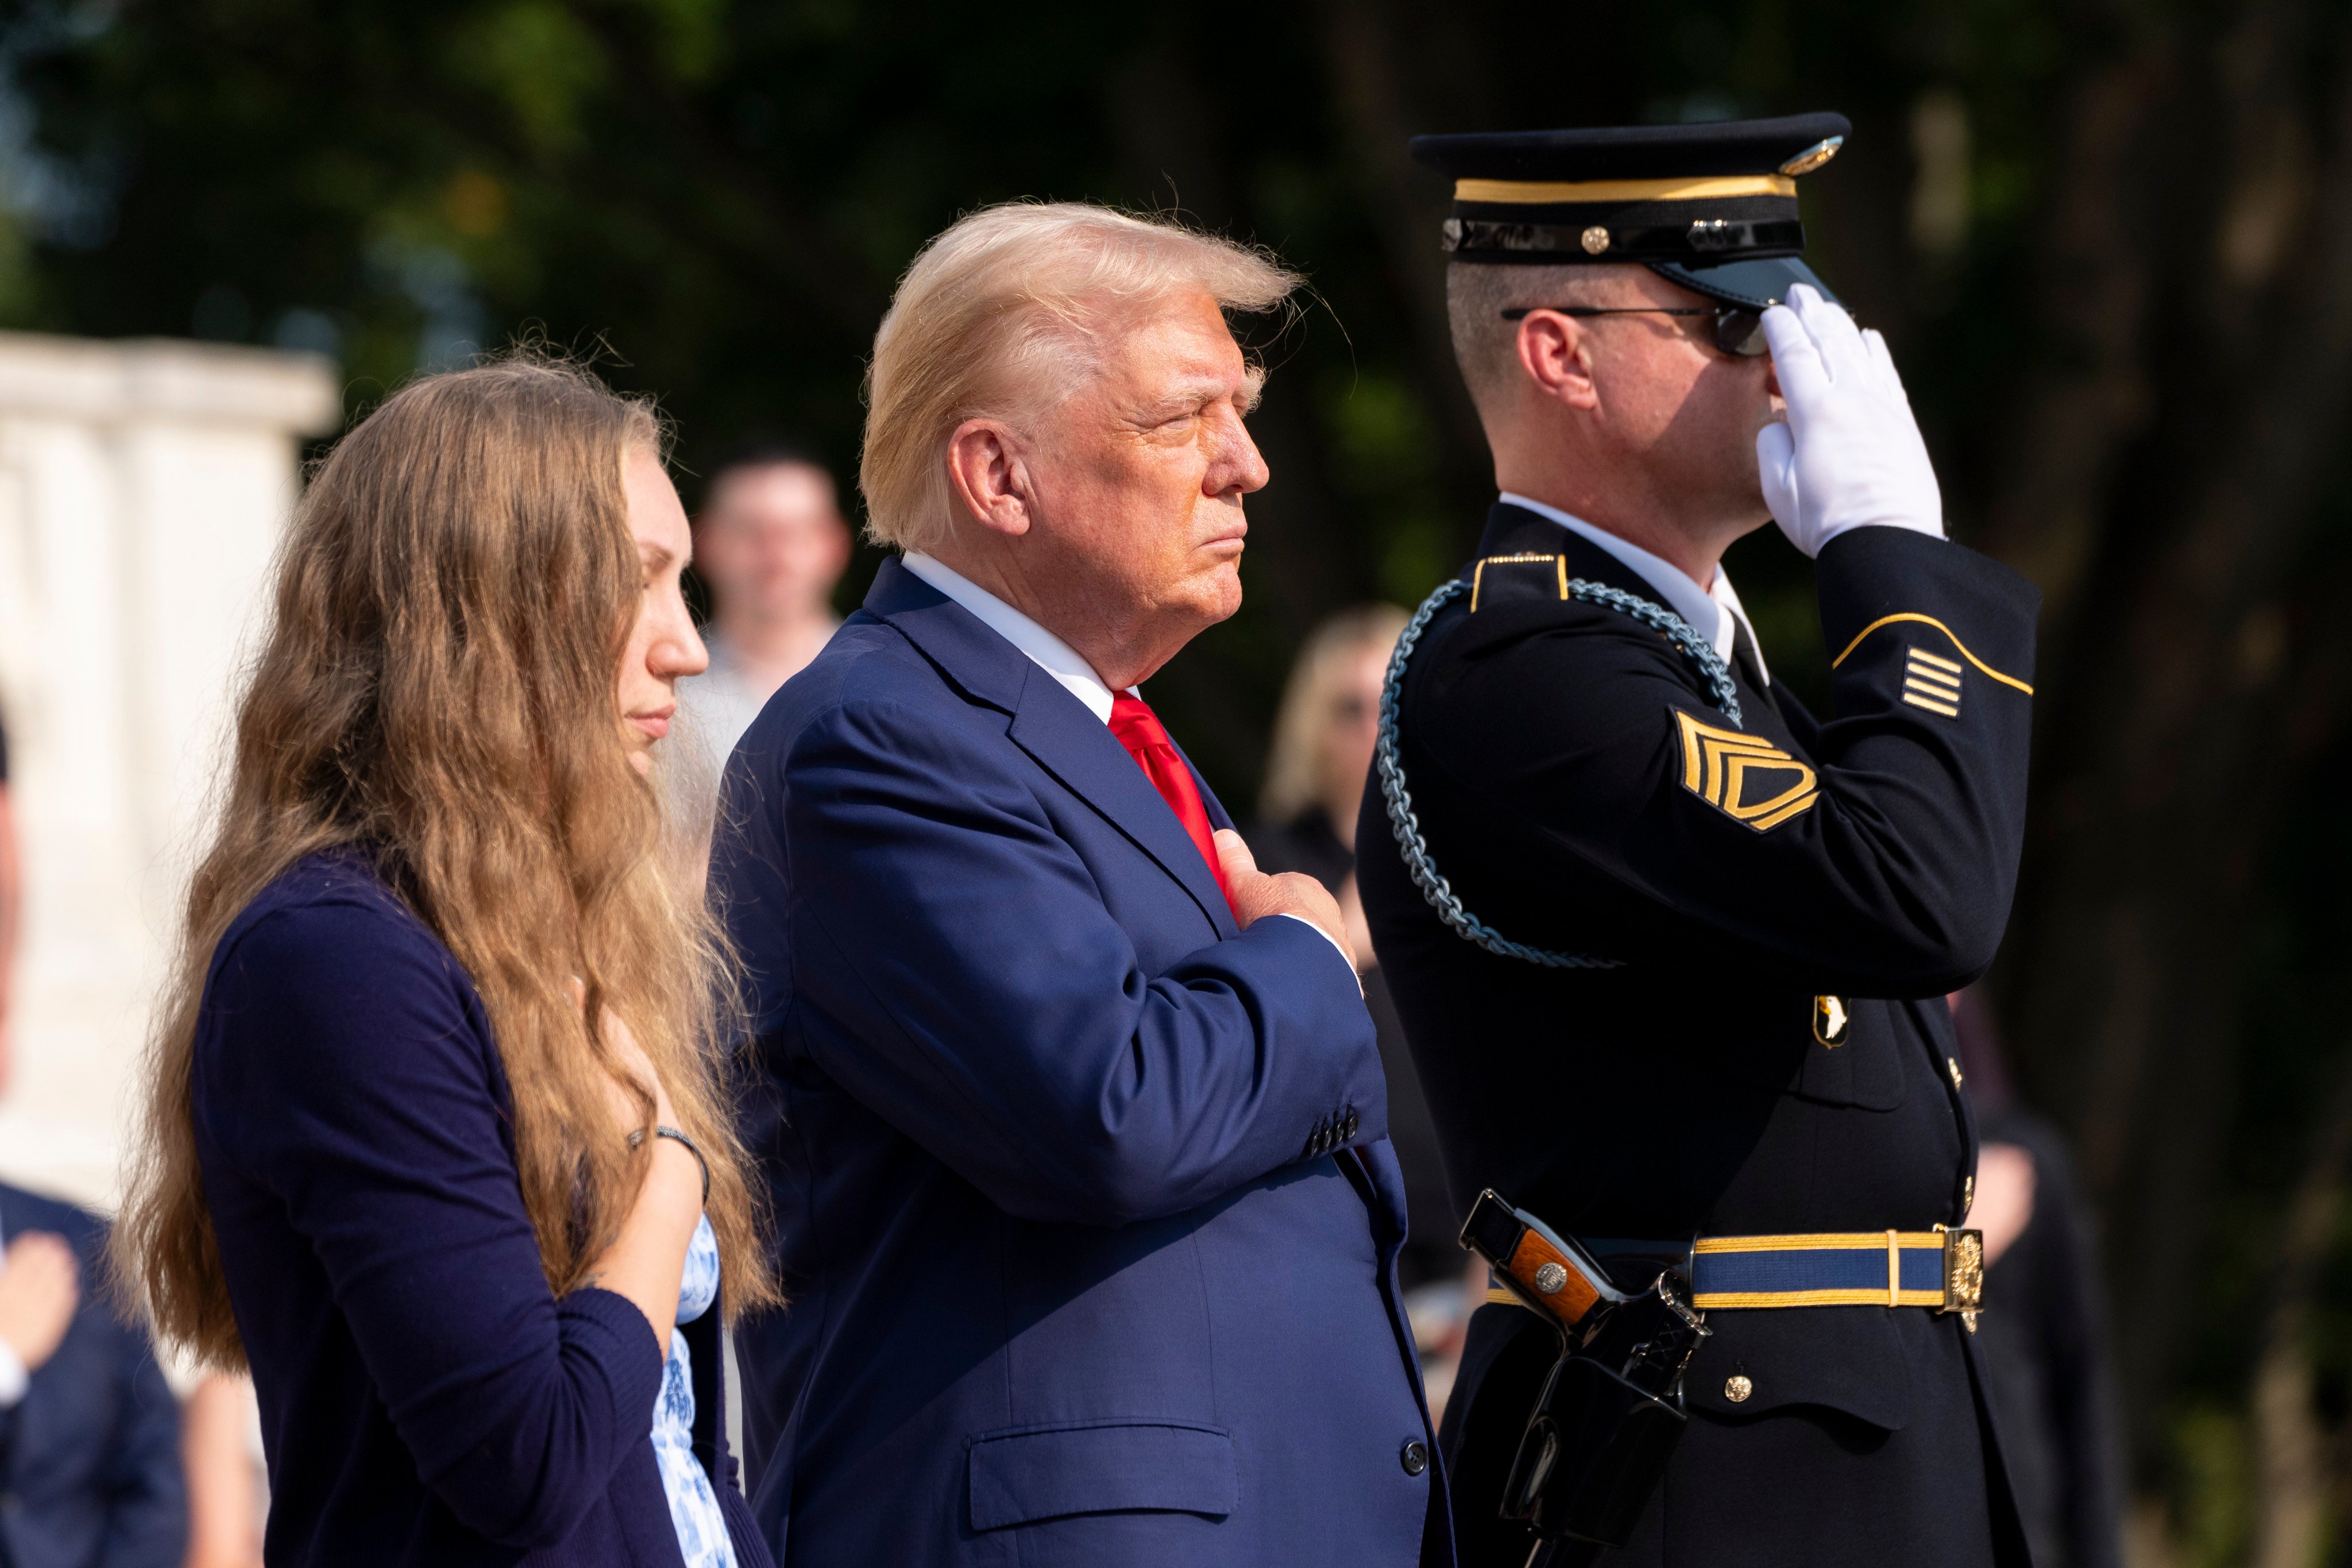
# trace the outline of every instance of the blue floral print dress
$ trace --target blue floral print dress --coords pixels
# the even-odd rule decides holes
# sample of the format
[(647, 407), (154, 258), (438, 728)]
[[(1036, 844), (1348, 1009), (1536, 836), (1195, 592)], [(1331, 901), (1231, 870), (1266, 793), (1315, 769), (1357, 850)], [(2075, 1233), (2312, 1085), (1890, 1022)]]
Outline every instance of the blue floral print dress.
[[(652, 1441), (686, 1568), (737, 1568), (737, 1558), (708, 1474), (692, 1451), (692, 1428), (696, 1412), (689, 1352), (683, 1332), (673, 1329), (662, 1387), (654, 1410)], [(719, 1258), (714, 1234), (706, 1216), (700, 1221), (686, 1258), (677, 1317), (680, 1324), (697, 1320), (714, 1306), (719, 1283)]]

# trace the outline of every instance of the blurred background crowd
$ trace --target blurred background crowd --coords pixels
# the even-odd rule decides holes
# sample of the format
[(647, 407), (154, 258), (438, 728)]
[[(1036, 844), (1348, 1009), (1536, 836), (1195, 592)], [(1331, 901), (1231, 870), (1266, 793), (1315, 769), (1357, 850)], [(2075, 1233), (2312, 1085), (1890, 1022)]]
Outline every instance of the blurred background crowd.
[[(1313, 280), (1312, 308), (1256, 346), (1274, 371), (1255, 429), (1276, 479), (1252, 503), (1244, 607), (1152, 680), (1151, 702), (1236, 814), (1255, 804), (1260, 858), (1345, 887), (1381, 661), (1403, 616), (1470, 548), (1492, 492), (1482, 441), (1447, 348), (1436, 230), (1447, 192), (1403, 157), (1411, 132), (1843, 110), (1856, 131), (1835, 166), (1804, 185), (1814, 264), (1895, 350), (1937, 458), (1953, 535), (2028, 573), (2046, 593), (2033, 814), (2022, 890), (1999, 967), (1960, 1006), (2012, 1249), (1988, 1290), (2020, 1417), (2062, 1562), (2101, 1562), (2098, 1531), (2064, 1522), (2119, 1491), (2135, 1563), (2298, 1568), (2352, 1556), (2352, 1040), (2342, 1019), (2352, 839), (2352, 622), (2329, 608), (2352, 537), (2352, 8), (2318, 0), (1663, 0), (1645, 6), (1337, 0), (1170, 8), (803, 0), (0, 0), (0, 642), (22, 921), (0, 891), (0, 1040), (16, 1062), (0, 1110), (0, 1178), (105, 1207), (121, 1096), (239, 631), (301, 460), (404, 377), (523, 336), (591, 354), (616, 386), (656, 393), (674, 418), (715, 662), (691, 693), (694, 727), (718, 751), (859, 599), (877, 556), (855, 537), (861, 363), (892, 281), (925, 237), (979, 204), (1032, 195), (1164, 209), (1274, 248)], [(1768, 529), (1728, 558), (1777, 675), (1817, 704), (1827, 677), (1805, 562)], [(1432, 1136), (1407, 1107), (1397, 1117), (1436, 1395), (1462, 1276)], [(248, 1439), (183, 1377), (192, 1478)], [(26, 1446), (0, 1406), (0, 1539), (10, 1536)], [(1366, 988), (1403, 1100), (1412, 1072), (1374, 973)]]

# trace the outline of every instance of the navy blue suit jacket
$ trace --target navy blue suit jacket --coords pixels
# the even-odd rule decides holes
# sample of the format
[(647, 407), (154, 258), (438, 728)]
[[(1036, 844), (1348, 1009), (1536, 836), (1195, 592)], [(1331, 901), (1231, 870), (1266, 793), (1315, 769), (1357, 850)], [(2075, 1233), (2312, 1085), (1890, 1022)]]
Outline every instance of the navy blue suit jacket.
[(983, 624), (892, 561), (824, 654), (772, 700), (731, 758), (711, 886), (749, 968), (761, 1079), (746, 1131), (769, 1171), (792, 1306), (740, 1331), (754, 1511), (785, 1564), (1397, 1565), (1452, 1558), (1394, 1261), (1405, 1219), (1373, 1030), (1347, 963), (1316, 930), (1275, 917), (1241, 932), (1206, 864), (1139, 767), (1080, 700)]
[(74, 1247), (81, 1270), (81, 1301), (70, 1327), (53, 1355), (31, 1373), (24, 1399), (0, 1415), (0, 1563), (9, 1568), (179, 1568), (186, 1544), (186, 1507), (179, 1450), (180, 1412), (142, 1331), (114, 1314), (102, 1295), (104, 1232), (100, 1221), (76, 1207), (0, 1184), (0, 1230), (9, 1239), (35, 1231), (59, 1235)]

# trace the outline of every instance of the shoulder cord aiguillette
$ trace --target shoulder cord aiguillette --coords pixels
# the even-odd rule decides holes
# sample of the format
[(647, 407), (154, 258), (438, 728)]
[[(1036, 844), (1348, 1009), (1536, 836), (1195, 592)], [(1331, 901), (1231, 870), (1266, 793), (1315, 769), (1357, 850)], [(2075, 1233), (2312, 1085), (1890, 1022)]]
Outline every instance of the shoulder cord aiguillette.
[[(1471, 586), (1458, 578), (1442, 585), (1424, 601), (1401, 635), (1390, 663), (1380, 703), (1375, 766), (1391, 830), (1413, 883), (1445, 924), (1462, 937), (1498, 955), (1556, 969), (1603, 969), (1621, 967), (1623, 960), (1549, 952), (1513, 942), (1482, 922), (1465, 908), (1434, 864), (1414, 810), (1401, 759), (1399, 739), (1402, 687), (1412, 651), (1435, 614)], [(1685, 621), (1662, 606), (1621, 590), (1578, 578), (1566, 584), (1566, 596), (1616, 610), (1658, 631), (1696, 667), (1717, 706), (1735, 727), (1744, 727), (1741, 710), (1730, 673), (1719, 653)]]

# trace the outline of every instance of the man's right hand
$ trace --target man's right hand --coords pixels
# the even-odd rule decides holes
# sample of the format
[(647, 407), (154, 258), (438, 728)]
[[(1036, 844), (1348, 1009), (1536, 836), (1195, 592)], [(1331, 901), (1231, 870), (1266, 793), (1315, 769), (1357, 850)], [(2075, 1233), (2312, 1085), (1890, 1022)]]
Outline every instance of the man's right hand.
[(1944, 537), (1939, 487), (1905, 391), (1881, 334), (1861, 331), (1845, 310), (1802, 284), (1790, 287), (1788, 304), (1767, 309), (1762, 319), (1788, 419), (1761, 429), (1757, 443), (1762, 492), (1775, 521), (1801, 553), (1813, 558), (1831, 538), (1857, 527), (1891, 526)]
[(1300, 872), (1268, 874), (1257, 870), (1253, 855), (1239, 832), (1221, 828), (1213, 836), (1238, 925), (1245, 931), (1259, 919), (1285, 914), (1303, 919), (1321, 930), (1345, 954), (1350, 951), (1346, 925), (1336, 900), (1318, 881)]
[(0, 1266), (0, 1339), (15, 1351), (28, 1373), (39, 1369), (55, 1352), (70, 1325), (79, 1301), (79, 1263), (70, 1245), (54, 1234), (27, 1231), (7, 1245), (4, 1266)]

